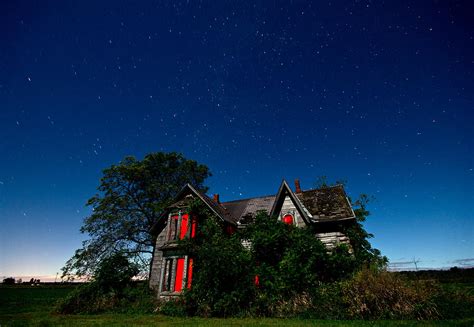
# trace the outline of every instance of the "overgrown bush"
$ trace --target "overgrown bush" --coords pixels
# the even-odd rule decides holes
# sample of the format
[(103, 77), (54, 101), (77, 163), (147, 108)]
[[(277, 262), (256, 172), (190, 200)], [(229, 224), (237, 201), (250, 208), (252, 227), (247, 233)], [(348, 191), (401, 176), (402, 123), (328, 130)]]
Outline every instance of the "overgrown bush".
[(438, 310), (439, 314), (442, 319), (451, 319), (470, 318), (474, 317), (474, 294), (469, 294), (466, 290), (460, 289), (448, 289), (441, 287), (434, 295), (433, 300)]
[[(309, 228), (298, 228), (285, 224), (263, 213), (258, 214), (254, 223), (243, 231), (238, 231), (232, 235), (227, 235), (222, 224), (208, 213), (199, 213), (209, 219), (204, 220), (196, 237), (181, 243), (187, 253), (194, 259), (192, 288), (184, 290), (184, 297), (171, 301), (161, 303), (159, 309), (161, 313), (174, 316), (193, 315), (206, 316), (252, 316), (303, 317), (325, 319), (454, 319), (473, 317), (474, 299), (464, 292), (455, 292), (444, 289), (438, 283), (431, 281), (410, 280), (398, 274), (385, 271), (386, 258), (381, 256), (378, 250), (371, 248), (368, 237), (359, 222), (346, 230), (354, 240), (349, 246), (342, 244), (328, 252), (324, 246), (314, 235), (314, 231)], [(244, 240), (249, 248), (242, 246)]]
[(392, 273), (385, 271), (379, 271), (372, 269), (364, 269), (356, 274), (353, 278), (344, 285), (343, 292), (343, 301), (347, 303), (347, 313), (350, 318), (363, 319), (435, 319), (440, 317), (432, 296), (438, 289), (435, 283), (409, 282)]
[(65, 314), (90, 313), (95, 313), (107, 311), (122, 312), (152, 312), (155, 307), (154, 296), (145, 283), (132, 282), (131, 278), (137, 274), (138, 270), (136, 266), (130, 263), (125, 256), (119, 253), (103, 260), (96, 271), (92, 281), (78, 287), (57, 304), (56, 311)]
[(310, 310), (312, 301), (310, 295), (313, 290), (318, 288), (324, 283), (345, 279), (351, 276), (355, 268), (355, 260), (347, 245), (342, 244), (329, 252), (323, 244), (314, 235), (314, 231), (310, 228), (300, 228), (282, 223), (274, 217), (270, 217), (264, 213), (259, 213), (252, 225), (248, 227), (244, 234), (251, 244), (251, 251), (256, 267), (256, 273), (259, 277), (259, 286), (256, 291), (256, 299), (252, 312), (258, 315), (267, 316), (282, 316), (297, 315)]
[(192, 288), (185, 291), (186, 307), (188, 314), (204, 316), (227, 316), (236, 315), (249, 308), (253, 297), (254, 287), (253, 267), (250, 254), (244, 247), (237, 235), (229, 236), (224, 233), (221, 225), (214, 219), (206, 219), (201, 226), (200, 230), (194, 239), (184, 244), (188, 252), (193, 258), (193, 275)]
[(159, 302), (157, 309), (158, 312), (165, 315), (169, 316), (178, 317), (183, 317), (187, 315), (187, 313), (188, 315), (186, 302), (184, 298), (179, 297), (179, 298), (167, 300)]
[(333, 282), (322, 284), (311, 291), (311, 306), (305, 311), (300, 316), (321, 319), (329, 319), (333, 320), (338, 319), (349, 319), (348, 311), (347, 309), (348, 305), (344, 300), (343, 294), (344, 288), (347, 284), (347, 282)]
[(66, 297), (58, 302), (56, 310), (58, 313), (67, 314), (90, 313), (95, 313), (107, 310), (113, 308), (115, 303), (113, 294), (106, 294), (102, 293), (96, 283), (90, 282), (79, 286)]
[[(243, 315), (266, 316), (280, 316), (297, 315), (310, 309), (312, 301), (310, 291), (321, 286), (323, 282), (339, 280), (350, 277), (354, 270), (354, 256), (350, 254), (347, 246), (341, 245), (329, 253), (323, 244), (314, 236), (314, 232), (308, 228), (299, 228), (285, 224), (263, 213), (258, 214), (254, 223), (245, 230), (231, 235), (226, 235), (218, 221), (206, 212), (206, 217), (196, 238), (182, 242), (187, 252), (194, 260), (193, 287), (185, 292), (186, 305), (188, 314), (204, 316), (228, 316)], [(244, 240), (251, 244), (249, 250), (241, 244)]]

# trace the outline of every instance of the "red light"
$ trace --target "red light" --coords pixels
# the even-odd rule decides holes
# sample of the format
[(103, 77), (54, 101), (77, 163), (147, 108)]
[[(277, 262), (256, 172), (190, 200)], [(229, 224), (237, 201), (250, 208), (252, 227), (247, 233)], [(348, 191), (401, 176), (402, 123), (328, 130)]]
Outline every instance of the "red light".
[(282, 221), (286, 224), (292, 225), (293, 223), (293, 216), (290, 214), (288, 214), (284, 216), (282, 220)]

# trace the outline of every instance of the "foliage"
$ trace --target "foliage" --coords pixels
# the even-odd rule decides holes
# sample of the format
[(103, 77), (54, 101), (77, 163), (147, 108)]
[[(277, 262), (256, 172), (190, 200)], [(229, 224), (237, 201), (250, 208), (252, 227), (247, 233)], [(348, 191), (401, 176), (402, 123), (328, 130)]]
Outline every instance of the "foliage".
[(3, 284), (8, 285), (14, 285), (15, 283), (15, 278), (11, 277), (10, 277), (3, 279)]
[(354, 271), (354, 260), (347, 247), (342, 245), (329, 253), (325, 247), (315, 236), (311, 228), (298, 228), (292, 225), (284, 224), (275, 217), (270, 217), (265, 213), (261, 212), (257, 216), (254, 223), (246, 229), (243, 236), (251, 242), (251, 251), (256, 267), (256, 273), (259, 277), (259, 286), (257, 290), (254, 312), (259, 315), (280, 316), (287, 316), (291, 311), (295, 314), (309, 306), (311, 302), (309, 292), (317, 288), (323, 283), (348, 278)]
[[(254, 223), (243, 231), (230, 235), (225, 235), (223, 226), (207, 212), (204, 216), (208, 217), (196, 238), (183, 243), (195, 260), (192, 290), (186, 290), (184, 300), (172, 301), (162, 305), (160, 312), (179, 317), (185, 314), (205, 316), (249, 316), (297, 317), (326, 319), (428, 319), (472, 317), (472, 296), (464, 292), (457, 293), (441, 289), (438, 283), (431, 281), (408, 280), (398, 274), (388, 272), (380, 268), (380, 263), (370, 259), (362, 265), (358, 265), (356, 256), (351, 254), (347, 245), (341, 245), (329, 252), (309, 228), (298, 228), (283, 223), (263, 213), (258, 214)], [(243, 239), (251, 244), (249, 250), (242, 246)], [(454, 311), (457, 315), (448, 313), (450, 306), (458, 306)], [(253, 284), (258, 275), (258, 285)]]
[(121, 253), (116, 253), (103, 260), (95, 273), (94, 281), (100, 288), (100, 292), (115, 292), (120, 293), (125, 287), (129, 286), (133, 277), (137, 275), (139, 271), (136, 264), (130, 263), (126, 257)]
[[(456, 316), (453, 320), (427, 321), (403, 320), (379, 320), (375, 321), (351, 320), (336, 321), (332, 319), (344, 319), (340, 316), (328, 316), (323, 314), (334, 308), (334, 312), (338, 311), (337, 304), (332, 303), (339, 299), (337, 289), (328, 287), (336, 283), (322, 285), (326, 288), (326, 296), (318, 303), (314, 302), (314, 310), (308, 313), (302, 313), (298, 318), (228, 318), (168, 317), (158, 314), (151, 314), (146, 311), (128, 311), (97, 314), (65, 315), (51, 314), (51, 309), (56, 301), (63, 298), (77, 286), (72, 284), (65, 285), (59, 283), (46, 286), (32, 287), (28, 285), (22, 285), (8, 286), (0, 285), (0, 325), (5, 326), (137, 326), (231, 326), (345, 326), (472, 326), (474, 322), (474, 316), (472, 303), (461, 304), (467, 309), (470, 304), (471, 315)], [(470, 286), (472, 282), (463, 288), (459, 288), (459, 292)], [(450, 309), (455, 312), (458, 308), (454, 306)], [(134, 289), (140, 291), (142, 284)], [(446, 287), (452, 284), (447, 282)], [(319, 307), (319, 312), (314, 312)], [(340, 286), (340, 282), (335, 284)], [(341, 308), (340, 312), (345, 312)]]
[(384, 271), (380, 271), (373, 269), (364, 269), (355, 275), (353, 279), (346, 284), (343, 290), (343, 299), (348, 305), (348, 314), (350, 318), (365, 319), (435, 319), (440, 317), (431, 294), (436, 293), (437, 284), (417, 282), (410, 284), (394, 274)]
[(320, 319), (348, 319), (349, 317), (347, 311), (347, 304), (344, 300), (343, 293), (345, 287), (348, 283), (340, 282), (333, 282), (331, 283), (326, 283), (321, 285), (312, 291), (312, 302), (310, 306), (303, 316)]
[(113, 298), (110, 294), (101, 294), (101, 293), (96, 283), (92, 282), (80, 286), (73, 291), (66, 297), (58, 302), (56, 311), (59, 313), (66, 314), (89, 313), (93, 313), (103, 311), (110, 308), (114, 305)]
[(187, 316), (187, 308), (186, 301), (183, 300), (183, 298), (176, 298), (178, 299), (174, 299), (166, 300), (162, 301), (159, 306), (158, 309), (160, 313), (168, 316), (177, 317), (183, 317)]
[(188, 313), (204, 316), (227, 316), (234, 315), (249, 307), (253, 295), (254, 285), (253, 267), (250, 254), (243, 246), (238, 234), (228, 235), (224, 232), (224, 226), (218, 219), (201, 206), (196, 205), (192, 207), (193, 213), (206, 218), (202, 223), (196, 237), (183, 243), (186, 250), (193, 259), (193, 274), (192, 289), (185, 291), (186, 306)]
[(207, 167), (192, 160), (187, 159), (178, 153), (165, 153), (159, 152), (146, 155), (143, 160), (138, 160), (133, 157), (127, 157), (118, 164), (105, 169), (98, 188), (99, 193), (88, 200), (87, 205), (92, 208), (92, 214), (85, 219), (80, 231), (90, 236), (68, 261), (63, 269), (63, 277), (86, 276), (91, 275), (94, 270), (102, 259), (116, 252), (125, 253), (128, 257), (141, 265), (144, 272), (148, 268), (153, 246), (153, 240), (149, 230), (157, 220), (160, 214), (170, 203), (173, 198), (187, 182), (204, 191), (207, 190), (203, 183), (210, 173)]
[(119, 252), (103, 260), (95, 272), (92, 282), (84, 284), (77, 288), (61, 301), (58, 303), (57, 310), (60, 313), (74, 314), (77, 313), (95, 313), (107, 311), (151, 311), (155, 304), (149, 299), (153, 296), (147, 288), (139, 287), (131, 280), (138, 272), (137, 266), (133, 263), (129, 262), (125, 256)]
[(350, 240), (351, 246), (354, 252), (355, 259), (355, 263), (358, 268), (366, 267), (370, 265), (379, 267), (380, 268), (384, 268), (389, 261), (386, 257), (381, 255), (381, 253), (378, 249), (372, 248), (369, 239), (373, 237), (373, 234), (368, 233), (363, 227), (362, 223), (366, 220), (370, 213), (367, 209), (367, 204), (373, 199), (365, 194), (361, 194), (357, 200), (352, 203), (353, 209), (355, 214), (356, 220), (351, 224), (341, 226), (344, 234), (348, 236)]
[[(359, 269), (369, 266), (376, 266), (384, 269), (388, 262), (386, 257), (381, 255), (381, 253), (378, 249), (372, 248), (369, 239), (373, 237), (373, 234), (369, 233), (364, 229), (363, 225), (370, 213), (367, 208), (367, 205), (375, 198), (365, 194), (360, 194), (356, 200), (351, 202), (356, 219), (352, 224), (341, 224), (340, 227), (344, 234), (349, 237), (355, 260), (353, 264)], [(315, 187), (320, 188), (327, 188), (336, 185), (346, 185), (348, 181), (341, 179), (331, 184), (326, 176), (319, 176), (316, 181)]]
[(440, 315), (444, 319), (458, 319), (464, 317), (474, 317), (474, 293), (472, 290), (474, 289), (474, 285), (470, 285), (470, 292), (468, 286), (464, 285), (459, 286), (453, 283), (441, 286), (436, 293), (434, 293), (433, 299)]
[[(307, 308), (307, 304), (311, 303), (311, 296), (308, 291), (315, 289), (322, 283), (347, 278), (353, 273), (354, 259), (347, 247), (341, 246), (329, 253), (322, 243), (317, 239), (309, 228), (298, 228), (283, 223), (262, 212), (258, 213), (254, 223), (243, 230), (231, 235), (225, 235), (223, 226), (208, 212), (200, 212), (199, 217), (206, 217), (195, 239), (188, 240), (183, 242), (185, 249), (194, 260), (193, 287), (185, 292), (186, 305), (188, 314), (206, 316), (255, 315), (264, 316), (286, 316), (291, 312), (296, 313)], [(243, 241), (249, 242), (250, 246), (249, 250), (242, 245)], [(257, 278), (259, 285), (254, 285)], [(169, 306), (175, 307), (176, 303)]]

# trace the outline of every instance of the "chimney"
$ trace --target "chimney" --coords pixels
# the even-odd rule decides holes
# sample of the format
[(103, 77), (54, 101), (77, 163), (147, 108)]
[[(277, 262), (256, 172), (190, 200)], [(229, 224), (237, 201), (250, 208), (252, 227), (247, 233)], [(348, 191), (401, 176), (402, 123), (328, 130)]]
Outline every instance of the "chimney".
[(301, 193), (300, 181), (299, 179), (295, 179), (295, 193)]
[(214, 194), (213, 197), (213, 201), (218, 204), (220, 204), (219, 195), (220, 194)]

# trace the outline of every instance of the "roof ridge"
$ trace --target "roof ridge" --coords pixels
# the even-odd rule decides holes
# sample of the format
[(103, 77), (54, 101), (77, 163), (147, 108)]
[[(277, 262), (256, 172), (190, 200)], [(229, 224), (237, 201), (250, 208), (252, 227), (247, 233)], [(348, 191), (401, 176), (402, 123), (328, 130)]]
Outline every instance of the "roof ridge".
[[(220, 204), (231, 203), (256, 199), (270, 197), (274, 197), (278, 194), (270, 194), (266, 195), (258, 196), (246, 198), (220, 202)], [(330, 188), (343, 187), (344, 187), (344, 184), (338, 184), (327, 186), (317, 188), (313, 188), (305, 190), (301, 190), (303, 191), (301, 193), (297, 193), (293, 192), (295, 195), (307, 192), (318, 190), (322, 190)], [(209, 198), (210, 198), (206, 193), (205, 195)]]
[(254, 197), (246, 198), (242, 199), (234, 200), (229, 201), (221, 202), (222, 204), (227, 203), (232, 203), (242, 201), (257, 199), (261, 198), (272, 197), (276, 196), (276, 194), (273, 194), (271, 195), (258, 196)]
[[(243, 201), (256, 199), (265, 198), (270, 198), (268, 197), (276, 196), (276, 194), (269, 194), (267, 195), (261, 195), (248, 198), (238, 199), (237, 200), (223, 201), (220, 203), (229, 203)], [(334, 184), (336, 185), (332, 185), (321, 187), (312, 188), (305, 190), (301, 191), (301, 193), (308, 192), (313, 191), (324, 190), (324, 189), (340, 187), (344, 187), (344, 184)], [(292, 191), (292, 192), (296, 194), (300, 194), (300, 193), (296, 193)]]
[[(301, 193), (302, 193), (310, 191), (318, 190), (322, 190), (330, 188), (343, 187), (344, 189), (344, 184), (339, 183), (339, 184), (332, 185), (326, 186), (304, 190)], [(295, 193), (295, 194), (299, 194), (300, 193)]]

